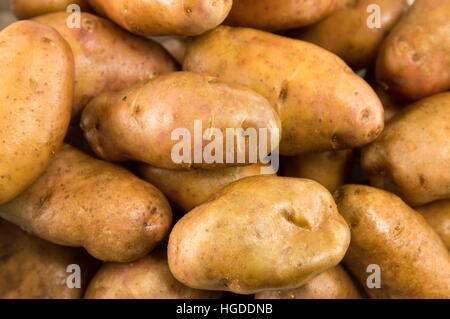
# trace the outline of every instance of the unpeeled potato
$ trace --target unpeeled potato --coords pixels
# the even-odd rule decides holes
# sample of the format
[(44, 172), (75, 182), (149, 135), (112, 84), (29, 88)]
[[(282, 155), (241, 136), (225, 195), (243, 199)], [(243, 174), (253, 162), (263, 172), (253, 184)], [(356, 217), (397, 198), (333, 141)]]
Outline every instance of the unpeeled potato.
[(84, 11), (89, 9), (88, 0), (26, 0), (10, 0), (10, 7), (15, 16), (19, 19), (27, 19), (31, 18), (45, 14), (54, 12), (67, 11), (70, 5), (78, 5), (80, 9)]
[(439, 201), (423, 206), (416, 208), (433, 228), (441, 238), (444, 242), (448, 249), (450, 250), (450, 199)]

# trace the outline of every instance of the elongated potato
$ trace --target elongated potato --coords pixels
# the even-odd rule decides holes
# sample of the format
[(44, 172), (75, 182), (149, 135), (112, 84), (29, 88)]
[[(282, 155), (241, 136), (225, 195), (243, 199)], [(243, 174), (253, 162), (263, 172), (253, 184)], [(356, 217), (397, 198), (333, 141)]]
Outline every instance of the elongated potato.
[(255, 176), (242, 179), (229, 185), (215, 195), (206, 203), (196, 208), (183, 217), (174, 227), (170, 236), (168, 247), (168, 257), (170, 269), (177, 280), (192, 288), (212, 290), (223, 290), (243, 294), (249, 294), (266, 290), (295, 288), (307, 282), (325, 270), (338, 264), (344, 256), (350, 240), (348, 227), (337, 211), (331, 194), (316, 182), (304, 179), (285, 178), (273, 176)]
[(342, 266), (338, 265), (322, 273), (301, 287), (295, 289), (267, 291), (255, 294), (255, 299), (359, 299), (363, 298), (361, 293), (349, 275)]
[(134, 36), (122, 30), (107, 20), (88, 13), (81, 13), (80, 27), (70, 27), (67, 22), (70, 13), (59, 12), (38, 17), (34, 21), (53, 27), (65, 38), (70, 45), (75, 56), (76, 75), (75, 93), (73, 107), (73, 117), (79, 116), (85, 105), (93, 98), (106, 91), (115, 91), (127, 88), (136, 83), (143, 82), (156, 76), (172, 72), (176, 69), (174, 62), (168, 53), (156, 42)]
[(171, 225), (171, 209), (163, 195), (153, 186), (139, 179), (124, 169), (111, 164), (92, 158), (65, 144), (58, 152), (45, 173), (28, 189), (13, 201), (0, 207), (0, 216), (16, 224), (39, 237), (61, 245), (86, 248), (90, 254), (98, 259), (106, 261), (128, 262), (143, 257), (162, 241), (167, 234)]
[(422, 215), (437, 233), (441, 238), (448, 249), (450, 250), (450, 199), (439, 201), (423, 206), (419, 207), (416, 210), (422, 214)]
[(450, 126), (450, 93), (444, 93), (424, 99), (402, 110), (387, 126), (385, 130), (377, 140), (363, 150), (362, 159), (362, 166), (369, 173), (372, 185), (394, 192), (411, 205), (416, 206), (422, 205), (436, 200), (448, 198), (450, 194)]
[[(136, 160), (157, 167), (170, 169), (195, 168), (209, 168), (239, 165), (238, 154), (242, 155), (241, 165), (252, 163), (251, 154), (258, 155), (259, 151), (258, 144), (254, 143), (252, 148), (248, 138), (240, 139), (247, 143), (245, 149), (240, 148), (237, 140), (233, 145), (226, 141), (227, 129), (255, 129), (255, 137), (263, 144), (263, 138), (267, 136), (266, 155), (279, 146), (275, 130), (281, 131), (279, 117), (265, 98), (249, 89), (236, 85), (230, 85), (209, 76), (186, 72), (178, 72), (156, 78), (143, 85), (136, 86), (123, 91), (105, 94), (93, 100), (86, 108), (82, 116), (81, 125), (86, 137), (94, 151), (103, 158), (112, 161)], [(228, 159), (228, 147), (232, 150), (234, 155)], [(260, 134), (260, 129), (266, 129), (266, 135)], [(215, 141), (220, 143), (214, 151)], [(196, 134), (201, 139), (196, 143)], [(275, 135), (275, 143), (270, 142)], [(259, 155), (254, 162), (259, 162)]]
[(409, 100), (416, 100), (442, 92), (450, 89), (450, 0), (416, 0), (406, 16), (402, 18), (386, 39), (379, 53), (376, 68), (377, 80), (390, 92), (398, 95)]
[(0, 79), (0, 142), (0, 205), (12, 199), (27, 188), (45, 169), (54, 153), (62, 142), (70, 121), (70, 112), (74, 82), (74, 65), (73, 58), (70, 48), (61, 36), (54, 30), (46, 26), (30, 21), (15, 22), (0, 33), (0, 67), (3, 73)]
[(55, 12), (66, 11), (70, 5), (78, 5), (82, 11), (90, 9), (87, 0), (25, 0), (10, 0), (10, 7), (14, 14), (18, 19), (28, 19), (37, 16), (43, 15), (49, 13)]
[(167, 257), (165, 249), (157, 249), (159, 250), (146, 257), (134, 262), (125, 264), (117, 263), (106, 263), (99, 271), (91, 281), (85, 296), (86, 299), (213, 299), (220, 298), (221, 292), (203, 291), (187, 287), (177, 281), (170, 272), (167, 262)]
[[(24, 232), (14, 225), (0, 219), (0, 299), (77, 299), (82, 297), (89, 280), (98, 267), (98, 263), (82, 249), (62, 247), (29, 235)], [(75, 274), (69, 265), (79, 265), (81, 286), (72, 288), (66, 283), (77, 284), (76, 280), (72, 281), (70, 276)]]
[(232, 0), (195, 0), (173, 1), (145, 0), (89, 0), (90, 4), (99, 12), (108, 17), (113, 21), (129, 31), (136, 34), (147, 36), (182, 35), (198, 35), (216, 27), (224, 21), (231, 8)]
[(256, 30), (241, 28), (220, 27), (190, 42), (184, 64), (185, 70), (209, 74), (220, 78), (225, 81), (247, 86), (266, 97), (277, 111), (281, 119), (283, 130), (280, 151), (282, 155), (291, 156), (306, 152), (324, 151), (358, 147), (373, 141), (383, 129), (383, 109), (380, 101), (369, 85), (352, 71), (345, 63), (336, 56), (310, 43), (291, 39)]
[[(351, 230), (351, 243), (344, 260), (348, 268), (361, 282), (370, 296), (374, 298), (405, 298), (409, 299), (450, 298), (450, 254), (441, 240), (421, 215), (409, 207), (399, 198), (393, 194), (372, 187), (356, 185), (348, 185), (338, 189), (335, 193), (338, 209), (350, 226)], [(369, 276), (374, 273), (367, 270), (370, 265), (379, 266), (381, 288), (368, 288), (367, 281)]]

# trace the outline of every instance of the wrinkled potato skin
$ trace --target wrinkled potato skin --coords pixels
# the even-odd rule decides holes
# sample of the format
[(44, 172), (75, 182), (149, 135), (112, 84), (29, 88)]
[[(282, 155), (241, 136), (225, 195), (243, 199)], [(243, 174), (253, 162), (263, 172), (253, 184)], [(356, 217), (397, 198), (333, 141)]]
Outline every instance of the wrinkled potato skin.
[(175, 63), (167, 52), (157, 43), (151, 40), (136, 37), (122, 30), (107, 20), (88, 13), (81, 13), (81, 28), (69, 28), (66, 21), (70, 14), (62, 12), (36, 17), (34, 21), (53, 27), (65, 38), (70, 45), (75, 56), (76, 74), (75, 94), (72, 113), (73, 117), (79, 116), (84, 106), (93, 98), (106, 91), (115, 91), (127, 88), (136, 83), (142, 82), (160, 75), (176, 71)]
[[(260, 95), (245, 87), (227, 84), (209, 76), (187, 72), (177, 72), (159, 77), (146, 83), (123, 91), (105, 94), (93, 100), (86, 108), (82, 116), (81, 125), (92, 148), (100, 157), (110, 161), (122, 161), (133, 160), (143, 162), (153, 166), (167, 169), (208, 168), (236, 166), (237, 144), (235, 142), (235, 162), (226, 163), (226, 151), (223, 152), (223, 163), (207, 163), (207, 158), (203, 158), (202, 163), (194, 163), (194, 143), (191, 138), (191, 163), (176, 163), (172, 158), (172, 150), (181, 141), (170, 137), (175, 129), (186, 128), (194, 137), (194, 121), (202, 120), (203, 134), (208, 127), (219, 128), (225, 138), (227, 128), (260, 128), (277, 129), (281, 132), (280, 120), (268, 101)], [(249, 163), (249, 148), (247, 147), (245, 161), (242, 165)], [(210, 141), (203, 140), (203, 146), (209, 145)], [(278, 145), (271, 145), (271, 149), (275, 149)]]
[(88, 0), (10, 0), (10, 6), (15, 16), (19, 19), (27, 19), (53, 12), (66, 11), (69, 5), (74, 4), (80, 6), (81, 10), (85, 11), (89, 9)]
[(92, 280), (85, 295), (85, 299), (215, 299), (220, 298), (221, 292), (204, 291), (190, 288), (183, 285), (176, 280), (171, 273), (168, 266), (167, 261), (166, 251), (160, 248), (158, 251), (135, 262), (126, 264), (114, 263), (105, 263)]
[(363, 297), (358, 288), (343, 267), (338, 265), (322, 273), (304, 285), (298, 288), (289, 290), (285, 290), (267, 291), (256, 294), (254, 299), (362, 299)]
[(232, 9), (226, 21), (227, 24), (238, 26), (248, 27), (273, 31), (296, 28), (312, 24), (322, 19), (335, 9), (336, 4), (336, 0), (321, 0), (309, 1), (287, 0), (233, 0), (233, 4)]
[(224, 21), (230, 10), (232, 5), (232, 0), (198, 0), (168, 1), (146, 0), (148, 1), (136, 0), (89, 0), (90, 4), (99, 12), (108, 17), (113, 21), (127, 30), (133, 33), (146, 36), (183, 35), (198, 35), (216, 27)]
[[(442, 241), (421, 215), (409, 207), (398, 197), (388, 192), (367, 186), (353, 185), (348, 185), (336, 190), (335, 196), (339, 211), (351, 227), (351, 243), (344, 259), (345, 264), (365, 288), (367, 293), (374, 298), (416, 299), (450, 299), (450, 255)], [(372, 264), (380, 265), (381, 271), (381, 289), (369, 289), (366, 285), (366, 281), (369, 275), (366, 268)]]
[(450, 194), (450, 126), (450, 93), (443, 93), (420, 101), (404, 109), (391, 120), (382, 134), (375, 142), (364, 149), (362, 155), (362, 166), (370, 176), (371, 184), (376, 187), (388, 190), (398, 195), (412, 206), (419, 206), (436, 200), (448, 198)]
[(344, 255), (350, 239), (348, 227), (336, 210), (335, 203), (327, 190), (314, 181), (272, 176), (256, 176), (242, 179), (229, 185), (215, 195), (206, 203), (196, 208), (183, 217), (174, 227), (169, 239), (168, 250), (169, 267), (177, 280), (192, 288), (230, 291), (241, 294), (249, 294), (267, 290), (295, 288), (307, 282), (322, 272), (338, 264)]
[(450, 199), (439, 201), (417, 208), (416, 210), (421, 213), (426, 220), (432, 227), (441, 238), (448, 249), (450, 250)]
[(171, 225), (171, 209), (163, 195), (153, 186), (139, 179), (124, 169), (92, 158), (65, 144), (59, 151), (45, 173), (27, 190), (13, 201), (0, 208), (0, 216), (16, 224), (39, 237), (60, 245), (86, 248), (91, 255), (103, 261), (128, 262), (143, 257), (162, 241), (167, 234)]
[(280, 116), (283, 129), (280, 153), (287, 156), (293, 156), (305, 152), (325, 151), (358, 147), (371, 142), (379, 135), (383, 128), (383, 109), (380, 101), (369, 85), (352, 71), (343, 61), (333, 54), (312, 44), (279, 36), (256, 30), (241, 28), (220, 27), (190, 42), (184, 64), (184, 70), (210, 74), (230, 83), (236, 83), (249, 87), (267, 98)]
[[(0, 219), (0, 299), (77, 299), (81, 298), (89, 280), (97, 268), (97, 262), (81, 249), (62, 247), (29, 235), (22, 231), (16, 226)], [(72, 264), (78, 264), (81, 269), (81, 288), (69, 289), (65, 283), (71, 273), (67, 271), (67, 267)]]
[(450, 89), (450, 0), (416, 0), (412, 7), (391, 32), (384, 42), (378, 56), (376, 68), (377, 80), (390, 92), (409, 100), (416, 100), (442, 92)]
[(21, 21), (15, 23), (3, 30), (0, 34), (0, 67), (3, 73), (0, 82), (0, 117), (1, 121), (0, 130), (1, 151), (0, 168), (0, 205), (14, 198), (28, 187), (44, 171), (55, 151), (61, 144), (68, 128), (74, 82), (74, 66), (73, 57), (68, 45), (54, 29), (29, 21)]

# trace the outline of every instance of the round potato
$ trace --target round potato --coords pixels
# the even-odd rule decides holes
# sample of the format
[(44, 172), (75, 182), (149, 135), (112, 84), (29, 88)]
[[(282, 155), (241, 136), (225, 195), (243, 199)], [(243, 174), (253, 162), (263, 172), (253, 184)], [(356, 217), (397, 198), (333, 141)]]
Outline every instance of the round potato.
[(103, 261), (127, 262), (136, 260), (146, 255), (165, 238), (169, 231), (172, 219), (171, 208), (162, 194), (153, 186), (139, 179), (123, 168), (90, 157), (65, 144), (57, 153), (47, 170), (34, 184), (18, 197), (0, 208), (0, 216), (16, 224), (39, 237), (60, 245), (86, 248), (91, 255)]
[(15, 16), (19, 19), (28, 19), (36, 16), (43, 15), (49, 13), (55, 12), (66, 11), (70, 5), (78, 5), (82, 11), (90, 9), (87, 0), (25, 0), (10, 0), (10, 5), (11, 9)]
[(255, 176), (242, 179), (227, 186), (215, 195), (206, 203), (196, 208), (183, 217), (174, 227), (170, 236), (168, 247), (168, 257), (170, 270), (177, 280), (192, 288), (230, 291), (241, 294), (250, 294), (265, 290), (294, 288), (302, 285), (329, 268), (338, 264), (343, 257), (350, 241), (348, 226), (338, 213), (331, 194), (323, 187), (316, 182), (304, 179), (285, 178), (273, 176)]
[(441, 238), (448, 249), (450, 250), (450, 199), (438, 201), (415, 209), (422, 214), (422, 215), (437, 233)]
[(44, 171), (56, 150), (60, 146), (67, 131), (69, 123), (74, 83), (74, 66), (73, 57), (69, 46), (56, 31), (46, 26), (31, 21), (20, 21), (9, 26), (0, 33), (0, 67), (3, 73), (0, 79), (0, 142), (0, 204), (11, 200), (27, 188)]
[[(367, 186), (353, 185), (347, 185), (334, 192), (339, 211), (351, 227), (351, 243), (344, 260), (345, 264), (364, 286), (368, 294), (373, 298), (428, 299), (450, 298), (450, 255), (442, 241), (421, 215), (409, 207), (398, 197), (388, 192)], [(380, 287), (369, 288), (368, 282), (372, 283), (368, 277), (372, 274), (377, 274), (369, 266), (379, 267)]]

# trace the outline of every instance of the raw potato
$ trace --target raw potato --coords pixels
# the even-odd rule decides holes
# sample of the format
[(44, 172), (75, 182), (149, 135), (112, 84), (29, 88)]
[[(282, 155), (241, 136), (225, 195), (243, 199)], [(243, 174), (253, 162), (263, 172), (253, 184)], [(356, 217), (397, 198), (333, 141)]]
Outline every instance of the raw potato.
[(362, 155), (362, 166), (369, 173), (372, 185), (394, 192), (411, 205), (416, 206), (422, 205), (433, 201), (450, 197), (450, 93), (444, 93), (424, 99), (402, 110), (386, 127), (383, 133), (375, 142), (364, 149)]
[(158, 251), (135, 262), (126, 264), (114, 263), (108, 263), (103, 266), (91, 281), (85, 296), (86, 299), (215, 299), (220, 298), (221, 292), (204, 291), (190, 288), (183, 285), (176, 280), (171, 273), (168, 266), (166, 253), (165, 249), (159, 249)]
[(84, 11), (89, 9), (88, 0), (10, 0), (11, 9), (16, 17), (19, 19), (28, 19), (37, 16), (43, 15), (49, 13), (62, 11), (66, 11), (70, 5), (76, 5), (80, 6), (80, 9)]
[(185, 35), (198, 35), (216, 27), (224, 21), (230, 10), (232, 5), (232, 0), (186, 0), (182, 1), (138, 0), (89, 0), (90, 4), (99, 12), (108, 17), (113, 21), (124, 28), (133, 33), (146, 36)]
[(160, 75), (176, 71), (175, 63), (167, 52), (156, 42), (134, 36), (122, 30), (107, 20), (88, 13), (81, 13), (80, 28), (68, 28), (67, 20), (70, 14), (61, 12), (35, 18), (34, 21), (53, 27), (65, 38), (70, 45), (74, 53), (76, 69), (76, 75), (75, 94), (73, 106), (73, 117), (79, 116), (85, 105), (93, 98), (106, 91), (115, 91), (127, 88), (136, 83), (143, 82)]
[(338, 265), (322, 273), (301, 287), (295, 289), (285, 290), (267, 291), (256, 294), (254, 299), (362, 299), (363, 297), (358, 288), (355, 284), (352, 279), (342, 266)]
[[(0, 299), (77, 299), (82, 297), (88, 281), (97, 268), (97, 262), (81, 249), (62, 247), (29, 235), (22, 231), (18, 227), (0, 219)], [(80, 265), (81, 283), (81, 288), (69, 288), (66, 282), (74, 283), (69, 277), (75, 273), (69, 268), (70, 272), (67, 272), (69, 265)]]
[(0, 216), (20, 226), (27, 231), (54, 243), (66, 246), (85, 247), (92, 256), (104, 261), (127, 262), (136, 260), (146, 255), (165, 238), (169, 231), (172, 219), (170, 206), (160, 191), (153, 186), (141, 180), (122, 168), (90, 157), (68, 145), (64, 145), (58, 152), (45, 173), (28, 189), (13, 201), (0, 208)]
[[(450, 299), (450, 254), (440, 238), (427, 223), (423, 217), (404, 203), (400, 198), (388, 192), (367, 186), (353, 185), (348, 185), (336, 190), (335, 197), (339, 211), (351, 227), (351, 243), (344, 260), (345, 264), (365, 288), (367, 293), (374, 298), (419, 299)], [(367, 271), (369, 265), (379, 265), (381, 273), (381, 288), (368, 288), (366, 282), (373, 271)]]
[(350, 239), (348, 226), (338, 213), (331, 194), (323, 187), (316, 182), (304, 179), (285, 178), (273, 176), (255, 176), (242, 179), (229, 185), (215, 195), (206, 203), (196, 208), (183, 217), (174, 227), (170, 236), (168, 248), (168, 257), (170, 270), (177, 280), (192, 288), (230, 291), (241, 294), (250, 294), (265, 290), (294, 288), (302, 285), (329, 268), (339, 264), (347, 249)]
[(210, 74), (230, 83), (236, 83), (247, 86), (266, 97), (277, 111), (281, 119), (283, 130), (280, 151), (282, 155), (293, 156), (305, 152), (325, 151), (358, 147), (371, 142), (379, 135), (383, 128), (383, 109), (380, 101), (369, 85), (349, 68), (343, 61), (333, 54), (310, 43), (291, 39), (256, 30), (241, 28), (220, 27), (190, 42), (184, 64), (184, 70)]
[(0, 67), (2, 74), (0, 81), (0, 155), (0, 205), (14, 198), (28, 187), (45, 169), (54, 153), (62, 142), (69, 125), (74, 82), (74, 65), (73, 58), (70, 48), (61, 36), (54, 30), (46, 26), (31, 21), (21, 21), (11, 25), (0, 33)]
[(441, 238), (445, 244), (450, 251), (450, 199), (446, 200), (438, 201), (425, 206), (419, 207), (417, 209), (432, 227)]
[(170, 37), (156, 37), (152, 39), (160, 43), (175, 59), (180, 65), (182, 65), (186, 54), (187, 46), (189, 41), (189, 37), (176, 37), (174, 36)]
[(409, 100), (416, 100), (442, 92), (450, 89), (450, 0), (416, 0), (407, 14), (395, 27), (385, 41), (379, 53), (376, 67), (377, 79), (383, 87), (391, 92)]
[(233, 7), (226, 21), (226, 23), (231, 25), (249, 27), (274, 31), (296, 28), (308, 25), (319, 21), (335, 9), (336, 0), (319, 0), (309, 1), (287, 0), (233, 0)]
[[(242, 86), (227, 84), (209, 76), (186, 72), (177, 72), (154, 79), (145, 84), (115, 93), (107, 93), (93, 100), (86, 108), (82, 116), (81, 125), (92, 148), (99, 156), (110, 161), (121, 161), (134, 160), (146, 163), (156, 167), (171, 169), (224, 167), (237, 165), (237, 154), (244, 154), (245, 158), (241, 165), (251, 163), (249, 156), (254, 150), (247, 147), (243, 151), (238, 151), (238, 142), (234, 143), (234, 160), (227, 161), (225, 147), (231, 145), (225, 141), (227, 128), (242, 129), (254, 128), (260, 139), (264, 136), (258, 133), (260, 128), (268, 130), (267, 147), (269, 153), (278, 146), (278, 140), (271, 144), (272, 129), (281, 131), (279, 118), (266, 99), (253, 91)], [(207, 128), (219, 129), (223, 136), (223, 154), (209, 155), (207, 145), (213, 146), (213, 141), (220, 138), (211, 136), (211, 140), (204, 138), (202, 142), (205, 152), (195, 149), (194, 135), (195, 121), (201, 124), (203, 130), (198, 129), (199, 134), (208, 135)], [(177, 145), (188, 140), (190, 155), (177, 150)], [(190, 137), (178, 137), (174, 135), (175, 130), (189, 130)], [(174, 156), (180, 154), (186, 156), (180, 164)], [(218, 157), (218, 163), (212, 162), (213, 157)], [(195, 156), (199, 156), (200, 161), (196, 161)], [(249, 138), (245, 139), (249, 145)]]

